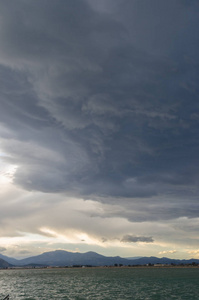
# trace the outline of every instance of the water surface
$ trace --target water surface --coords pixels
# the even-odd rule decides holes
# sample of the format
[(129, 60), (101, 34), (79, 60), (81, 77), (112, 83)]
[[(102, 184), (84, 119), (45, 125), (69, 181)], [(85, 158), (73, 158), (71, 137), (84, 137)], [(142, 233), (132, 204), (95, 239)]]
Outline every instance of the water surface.
[(145, 300), (150, 299), (158, 299), (163, 300), (180, 299), (199, 300), (199, 268), (131, 268), (127, 269), (119, 268), (70, 268), (66, 269), (44, 269), (22, 270), (0, 270), (0, 299), (9, 294), (10, 300), (17, 299), (71, 299), (69, 300), (92, 299), (100, 300), (109, 299), (141, 299)]

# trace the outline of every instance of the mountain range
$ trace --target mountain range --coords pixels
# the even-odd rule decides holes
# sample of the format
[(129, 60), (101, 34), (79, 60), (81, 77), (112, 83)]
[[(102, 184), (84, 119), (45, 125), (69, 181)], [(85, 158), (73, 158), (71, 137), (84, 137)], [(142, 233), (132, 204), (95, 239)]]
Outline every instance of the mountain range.
[(6, 268), (14, 266), (13, 265), (8, 263), (8, 262), (0, 258), (0, 268)]
[(194, 263), (199, 264), (199, 259), (192, 259), (186, 260), (172, 259), (164, 257), (163, 258), (151, 257), (139, 257), (123, 258), (118, 256), (110, 257), (104, 256), (92, 251), (84, 253), (80, 253), (76, 252), (76, 253), (60, 250), (55, 250), (57, 251), (46, 252), (40, 255), (30, 257), (22, 259), (17, 259), (6, 256), (0, 254), (0, 268), (10, 267), (11, 265), (18, 266), (63, 266), (85, 265), (94, 266), (103, 266), (108, 265), (106, 266), (121, 265), (135, 265), (158, 264), (177, 264), (175, 265), (184, 264), (192, 264)]

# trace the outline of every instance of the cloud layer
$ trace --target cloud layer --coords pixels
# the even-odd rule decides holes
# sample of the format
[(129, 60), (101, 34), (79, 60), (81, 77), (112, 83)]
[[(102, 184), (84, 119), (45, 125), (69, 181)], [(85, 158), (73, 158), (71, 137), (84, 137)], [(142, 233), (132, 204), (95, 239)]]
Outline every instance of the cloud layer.
[[(14, 170), (11, 175), (14, 184), (28, 193), (45, 193), (55, 200), (47, 200), (49, 196), (44, 196), (44, 204), (53, 207), (54, 203), (62, 204), (62, 197), (96, 201), (104, 205), (110, 205), (113, 209), (92, 211), (94, 218), (120, 218), (132, 223), (149, 222), (173, 222), (181, 218), (198, 220), (198, 183), (199, 173), (198, 144), (199, 112), (198, 108), (199, 52), (198, 32), (199, 28), (199, 5), (197, 1), (175, 0), (145, 1), (127, 0), (109, 1), (71, 0), (59, 1), (51, 0), (9, 1), (1, 0), (0, 5), (0, 127), (2, 164), (13, 166)], [(129, 227), (126, 232), (121, 232), (120, 238), (124, 242), (153, 242), (154, 232), (132, 232)], [(32, 214), (36, 197), (30, 205), (30, 212), (23, 208), (22, 215)], [(55, 223), (48, 226), (61, 229), (57, 218)], [(36, 231), (35, 226), (33, 221), (29, 231)], [(4, 196), (0, 204), (5, 208)], [(104, 235), (100, 231), (99, 240)], [(9, 214), (6, 210), (3, 219)], [(190, 230), (196, 225), (192, 224)]]

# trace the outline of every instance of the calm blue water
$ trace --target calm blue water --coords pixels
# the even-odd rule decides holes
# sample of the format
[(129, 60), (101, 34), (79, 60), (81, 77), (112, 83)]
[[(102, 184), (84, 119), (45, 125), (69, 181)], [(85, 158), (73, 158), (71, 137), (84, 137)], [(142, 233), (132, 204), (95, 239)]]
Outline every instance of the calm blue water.
[(11, 299), (27, 299), (31, 300), (36, 299), (74, 299), (78, 300), (82, 299), (122, 299), (120, 300), (129, 299), (158, 299), (165, 300), (178, 299), (199, 300), (199, 268), (180, 269), (176, 268), (171, 269), (167, 268), (158, 269), (152, 268), (145, 268), (115, 269), (117, 268), (101, 269), (90, 268), (86, 269), (58, 269), (26, 270), (0, 270), (0, 300), (9, 293)]

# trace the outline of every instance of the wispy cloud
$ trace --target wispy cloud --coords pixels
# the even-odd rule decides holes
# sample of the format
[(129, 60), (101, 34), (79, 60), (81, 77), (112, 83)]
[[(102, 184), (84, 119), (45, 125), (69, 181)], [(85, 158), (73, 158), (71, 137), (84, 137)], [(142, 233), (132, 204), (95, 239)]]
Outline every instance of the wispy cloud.
[(5, 247), (0, 247), (0, 252), (3, 252), (7, 250)]
[(177, 252), (176, 250), (168, 250), (166, 251), (162, 251), (157, 254), (173, 254)]

